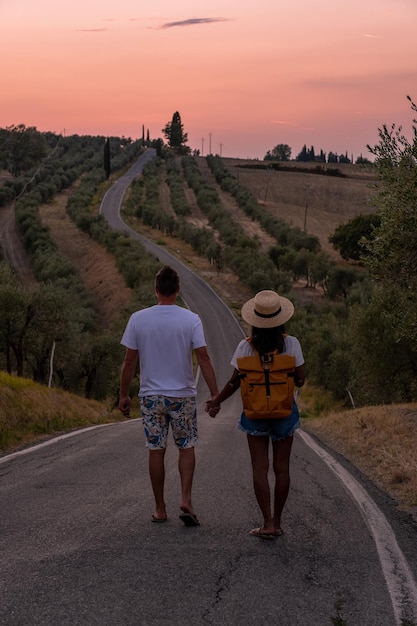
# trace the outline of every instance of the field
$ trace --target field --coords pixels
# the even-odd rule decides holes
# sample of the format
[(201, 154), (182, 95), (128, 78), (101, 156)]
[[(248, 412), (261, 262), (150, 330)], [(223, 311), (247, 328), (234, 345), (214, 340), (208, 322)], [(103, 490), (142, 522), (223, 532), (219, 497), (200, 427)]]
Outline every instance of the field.
[(253, 162), (233, 159), (224, 159), (227, 168), (273, 215), (282, 218), (290, 224), (317, 236), (324, 250), (337, 258), (336, 254), (328, 239), (338, 225), (347, 221), (360, 214), (366, 214), (374, 212), (371, 202), (373, 190), (376, 180), (374, 174), (357, 165), (341, 164), (336, 166), (345, 177), (327, 176), (296, 171), (301, 168), (314, 170), (316, 164), (289, 163), (293, 171), (260, 170), (244, 166), (257, 164)]
[[(335, 258), (341, 260), (327, 239), (338, 225), (361, 213), (365, 214), (374, 210), (370, 202), (376, 181), (373, 174), (359, 166), (341, 164), (336, 166), (346, 177), (326, 176), (295, 171), (301, 167), (314, 169), (314, 164), (298, 164), (290, 161), (292, 172), (254, 169), (263, 162), (232, 159), (224, 159), (227, 168), (258, 200), (272, 214), (318, 237), (324, 250)], [(43, 223), (49, 227), (59, 249), (80, 271), (87, 287), (94, 294), (102, 328), (112, 325), (123, 303), (128, 301), (129, 295), (110, 255), (80, 232), (66, 215), (65, 206), (70, 190), (57, 195), (53, 201), (42, 207), (41, 216)], [(236, 284), (236, 278), (226, 269), (220, 278), (204, 259), (199, 259), (189, 246), (178, 240), (164, 237), (164, 245), (191, 261), (224, 296), (227, 301), (240, 301), (247, 296), (247, 290)], [(26, 283), (33, 281), (29, 260), (16, 235), (10, 207), (0, 208), (0, 225), (2, 232), (0, 247), (4, 257), (15, 266)], [(224, 193), (215, 182), (204, 157), (199, 157), (197, 162), (203, 174), (210, 184), (216, 188), (223, 205), (239, 223), (247, 234), (258, 239), (263, 249), (267, 249), (276, 242), (254, 221), (247, 217), (230, 194)], [(187, 201), (193, 210), (188, 219), (195, 225), (209, 227), (206, 216), (199, 210), (192, 190), (185, 186)], [(167, 211), (172, 210), (168, 185), (162, 184), (160, 190), (160, 203)], [(293, 289), (299, 296), (300, 300), (320, 297), (319, 292), (307, 294), (304, 285), (295, 284)], [(135, 226), (151, 238), (160, 239), (162, 235), (136, 222)], [(6, 173), (1, 172), (3, 180)]]
[(129, 302), (131, 297), (131, 291), (125, 284), (124, 280), (117, 269), (113, 257), (103, 247), (77, 228), (66, 212), (66, 203), (71, 190), (58, 195), (52, 203), (42, 205), (40, 213), (43, 224), (47, 226), (61, 254), (70, 260), (80, 273), (86, 287), (93, 297), (98, 318), (98, 325), (103, 330), (111, 327), (119, 318), (121, 313)]

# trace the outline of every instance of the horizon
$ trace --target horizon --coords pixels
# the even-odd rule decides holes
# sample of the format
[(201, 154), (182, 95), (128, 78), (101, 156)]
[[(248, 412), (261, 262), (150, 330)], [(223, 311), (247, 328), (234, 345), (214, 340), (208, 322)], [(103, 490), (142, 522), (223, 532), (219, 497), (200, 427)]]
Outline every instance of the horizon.
[(183, 0), (174, 7), (166, 0), (155, 0), (151, 7), (138, 8), (134, 0), (120, 0), (115, 8), (110, 0), (63, 0), (58, 7), (52, 0), (2, 1), (0, 8), (0, 49), (4, 60), (0, 73), (4, 89), (0, 105), (0, 127), (15, 125), (35, 126), (41, 132), (142, 138), (142, 124), (152, 139), (163, 138), (162, 130), (175, 111), (179, 111), (190, 148), (205, 155), (211, 152), (228, 158), (261, 159), (278, 144), (289, 144), (293, 160), (305, 145), (319, 151), (369, 158), (367, 146), (379, 143), (378, 131), (383, 125), (401, 127), (408, 137), (414, 120), (407, 96), (415, 100), (417, 41), (414, 31), (417, 15), (416, 0), (355, 0), (336, 7), (333, 0), (316, 0), (314, 6), (307, 0), (294, 0), (287, 6), (278, 6), (271, 0), (260, 0), (255, 8), (247, 0), (213, 1), (197, 8), (190, 0)]

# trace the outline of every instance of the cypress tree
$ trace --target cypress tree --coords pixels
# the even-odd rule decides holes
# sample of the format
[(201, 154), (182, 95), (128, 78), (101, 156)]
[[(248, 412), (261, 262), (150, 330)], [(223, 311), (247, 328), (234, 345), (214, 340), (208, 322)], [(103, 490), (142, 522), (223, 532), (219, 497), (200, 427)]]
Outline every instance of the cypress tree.
[(107, 138), (104, 147), (104, 167), (106, 178), (106, 180), (108, 180), (111, 172), (110, 153), (110, 145), (109, 138)]

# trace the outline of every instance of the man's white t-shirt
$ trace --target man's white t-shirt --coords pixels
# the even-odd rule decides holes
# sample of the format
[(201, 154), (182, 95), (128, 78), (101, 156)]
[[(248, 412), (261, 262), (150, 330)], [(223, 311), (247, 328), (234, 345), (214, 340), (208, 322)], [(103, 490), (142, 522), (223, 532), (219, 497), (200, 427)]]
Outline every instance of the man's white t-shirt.
[(140, 367), (140, 385), (139, 396), (160, 395), (171, 397), (187, 397), (196, 395), (195, 379), (193, 374), (192, 357), (192, 350), (206, 345), (202, 323), (198, 315), (177, 305), (156, 305), (133, 313), (129, 320), (121, 341), (122, 346), (139, 351)]

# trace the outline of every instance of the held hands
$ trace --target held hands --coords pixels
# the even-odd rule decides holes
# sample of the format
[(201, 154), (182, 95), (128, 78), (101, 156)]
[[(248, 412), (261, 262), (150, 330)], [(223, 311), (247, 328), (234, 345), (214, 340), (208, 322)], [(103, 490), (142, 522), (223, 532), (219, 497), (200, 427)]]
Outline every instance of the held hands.
[(219, 412), (221, 407), (219, 402), (217, 401), (218, 396), (212, 396), (206, 403), (205, 408), (206, 412), (211, 416), (209, 417), (215, 418), (218, 413)]

